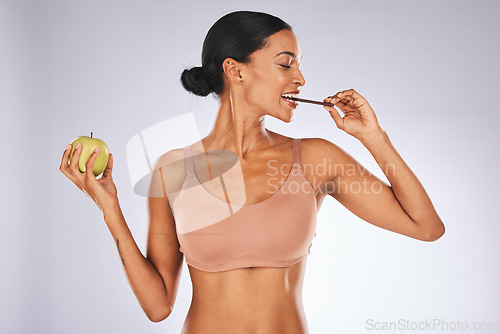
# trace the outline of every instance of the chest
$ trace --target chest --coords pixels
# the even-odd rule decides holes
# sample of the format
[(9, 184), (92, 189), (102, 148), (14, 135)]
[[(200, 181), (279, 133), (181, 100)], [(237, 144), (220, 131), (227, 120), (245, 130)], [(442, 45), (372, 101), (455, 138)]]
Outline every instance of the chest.
[(244, 162), (238, 159), (236, 155), (231, 156), (226, 153), (222, 154), (205, 154), (195, 156), (193, 160), (194, 164), (194, 175), (198, 183), (207, 191), (221, 200), (239, 205), (250, 205), (266, 201), (283, 186), (289, 177), (293, 170), (293, 163), (291, 157), (282, 156), (254, 159)]

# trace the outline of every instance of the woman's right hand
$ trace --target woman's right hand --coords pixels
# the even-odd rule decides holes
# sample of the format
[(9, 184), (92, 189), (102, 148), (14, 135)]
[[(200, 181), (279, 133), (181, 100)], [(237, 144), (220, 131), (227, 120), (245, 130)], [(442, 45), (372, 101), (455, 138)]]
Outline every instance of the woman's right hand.
[(110, 153), (107, 165), (101, 177), (97, 179), (92, 171), (94, 163), (99, 153), (97, 150), (92, 153), (86, 164), (86, 172), (82, 173), (79, 169), (77, 164), (82, 150), (82, 146), (79, 142), (74, 152), (71, 161), (69, 161), (69, 157), (72, 150), (72, 146), (70, 143), (64, 152), (59, 170), (67, 177), (81, 190), (95, 202), (101, 211), (115, 207), (119, 205), (117, 194), (117, 190), (112, 178), (113, 158), (112, 154)]

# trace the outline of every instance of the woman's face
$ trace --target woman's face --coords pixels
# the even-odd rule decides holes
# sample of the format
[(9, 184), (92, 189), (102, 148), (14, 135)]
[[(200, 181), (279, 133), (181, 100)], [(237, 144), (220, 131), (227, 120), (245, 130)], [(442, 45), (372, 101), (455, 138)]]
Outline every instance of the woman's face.
[(250, 56), (252, 60), (249, 64), (245, 64), (244, 69), (241, 73), (243, 77), (243, 93), (250, 112), (260, 113), (262, 115), (270, 115), (286, 122), (292, 121), (295, 113), (295, 106), (293, 102), (289, 102), (282, 97), (283, 94), (298, 94), (301, 86), (305, 85), (305, 80), (300, 70), (300, 66), (301, 50), (297, 39), (295, 35), (292, 31), (285, 29), (272, 35), (267, 38), (267, 46), (262, 49), (255, 52)]

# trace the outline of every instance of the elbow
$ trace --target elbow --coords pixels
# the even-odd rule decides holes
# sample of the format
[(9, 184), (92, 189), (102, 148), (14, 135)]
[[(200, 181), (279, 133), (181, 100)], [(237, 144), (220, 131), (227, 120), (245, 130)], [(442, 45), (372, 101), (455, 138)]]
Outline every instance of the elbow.
[(425, 233), (421, 239), (421, 240), (429, 242), (431, 242), (435, 241), (439, 239), (443, 236), (445, 232), (445, 227), (444, 225), (440, 220), (439, 223), (440, 226), (434, 229), (430, 230)]
[(172, 307), (168, 307), (164, 308), (160, 308), (150, 312), (146, 312), (146, 314), (149, 320), (156, 323), (160, 322), (166, 319), (170, 315), (172, 311)]

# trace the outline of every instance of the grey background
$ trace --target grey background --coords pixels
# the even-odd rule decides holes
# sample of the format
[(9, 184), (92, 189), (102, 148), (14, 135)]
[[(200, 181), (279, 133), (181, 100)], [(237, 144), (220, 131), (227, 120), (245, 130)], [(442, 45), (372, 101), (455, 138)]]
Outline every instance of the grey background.
[[(353, 87), (369, 101), (398, 151), (423, 183), (447, 228), (444, 238), (430, 244), (380, 229), (357, 218), (331, 198), (326, 200), (319, 214), (317, 234), (309, 255), (303, 295), (310, 333), (369, 333), (366, 321), (431, 321), (436, 318), (448, 322), (500, 321), (499, 266), (498, 176), (499, 116), (498, 109), (499, 73), (499, 1), (312, 1), (308, 2), (278, 1), (97, 1), (13, 0), (0, 2), (0, 109), (2, 114), (1, 219), (0, 332), (11, 333), (179, 333), (189, 306), (192, 288), (185, 263), (173, 315), (159, 324), (148, 322), (126, 280), (113, 240), (96, 206), (58, 171), (63, 148), (75, 137), (94, 131), (96, 137), (106, 140), (115, 158), (114, 176), (124, 214), (140, 248), (145, 251), (147, 225), (145, 199), (134, 194), (128, 171), (125, 149), (127, 141), (143, 129), (186, 112), (195, 113), (202, 136), (211, 128), (217, 105), (214, 99), (194, 97), (183, 90), (178, 79), (183, 68), (199, 65), (203, 39), (211, 25), (224, 14), (237, 10), (257, 10), (277, 15), (293, 26), (303, 51), (302, 69), (307, 82), (300, 95), (316, 100)], [(325, 109), (301, 104), (291, 125), (267, 117), (267, 127), (293, 137), (322, 137), (340, 145), (378, 176), (383, 176), (366, 150), (357, 140), (338, 130)]]

